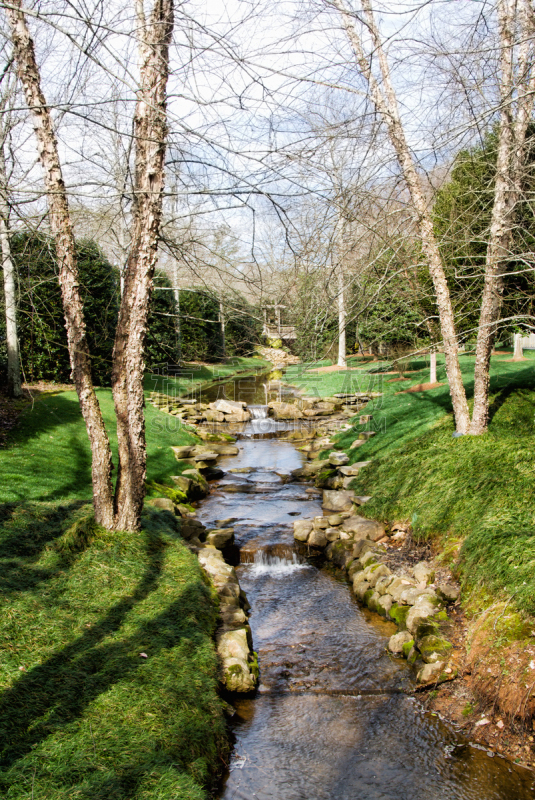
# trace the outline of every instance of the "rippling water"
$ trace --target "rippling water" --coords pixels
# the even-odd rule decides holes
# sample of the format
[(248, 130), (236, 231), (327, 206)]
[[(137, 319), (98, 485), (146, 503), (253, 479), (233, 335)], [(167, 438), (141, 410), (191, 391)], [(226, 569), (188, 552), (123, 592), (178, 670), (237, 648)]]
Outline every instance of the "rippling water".
[[(232, 516), (241, 557), (238, 575), (252, 608), (250, 621), (262, 677), (256, 698), (237, 699), (233, 730), (236, 745), (220, 797), (224, 800), (521, 800), (533, 797), (533, 774), (469, 744), (404, 693), (413, 680), (405, 662), (392, 659), (386, 651), (387, 639), (397, 628), (358, 606), (343, 576), (327, 567), (320, 568), (293, 551), (292, 521), (321, 514), (319, 498), (311, 498), (304, 485), (285, 485), (280, 477), (301, 465), (301, 456), (290, 443), (274, 440), (240, 440), (240, 456), (221, 460), (222, 469), (248, 467), (248, 475), (228, 475), (201, 507), (199, 517), (206, 523)], [(224, 491), (229, 482), (235, 487), (232, 492)]]

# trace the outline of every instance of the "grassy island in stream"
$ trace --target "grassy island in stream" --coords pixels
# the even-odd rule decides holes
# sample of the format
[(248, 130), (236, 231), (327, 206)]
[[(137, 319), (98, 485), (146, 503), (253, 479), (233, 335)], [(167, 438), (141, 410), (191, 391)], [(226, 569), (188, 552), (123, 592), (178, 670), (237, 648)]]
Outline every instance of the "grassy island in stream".
[[(194, 555), (183, 545), (170, 512), (145, 511), (140, 533), (110, 533), (97, 527), (91, 517), (90, 449), (74, 391), (43, 393), (24, 407), (0, 457), (1, 502), (0, 511), (0, 694), (1, 716), (0, 795), (7, 800), (74, 800), (205, 800), (228, 748), (222, 702), (218, 696), (218, 665), (212, 637), (217, 623), (217, 602)], [(193, 442), (195, 438), (173, 418), (146, 404), (148, 479), (163, 482), (179, 470), (169, 446)], [(97, 391), (114, 450), (115, 430), (111, 390)], [(228, 374), (262, 362), (221, 366)], [(196, 376), (199, 381), (212, 381), (215, 365)], [(149, 375), (146, 385), (147, 393), (155, 388)]]

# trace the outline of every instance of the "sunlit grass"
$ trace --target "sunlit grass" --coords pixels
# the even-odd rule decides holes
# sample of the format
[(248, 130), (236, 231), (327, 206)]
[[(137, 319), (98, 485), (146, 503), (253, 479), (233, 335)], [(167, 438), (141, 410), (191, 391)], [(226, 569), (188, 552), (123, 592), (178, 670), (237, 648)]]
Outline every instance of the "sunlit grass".
[[(424, 392), (397, 394), (402, 389), (428, 380), (427, 369), (408, 376), (406, 381), (390, 383), (383, 377), (375, 375), (373, 388), (384, 394), (365, 409), (373, 414), (373, 423), (360, 426), (356, 417), (353, 429), (337, 437), (337, 448), (346, 449), (353, 461), (372, 460), (355, 482), (359, 494), (372, 495), (372, 499), (362, 510), (368, 516), (385, 520), (410, 519), (416, 537), (441, 536), (445, 548), (448, 539), (463, 540), (458, 568), (466, 581), (476, 582), (481, 579), (489, 587), (512, 597), (519, 608), (535, 614), (535, 353), (525, 351), (526, 361), (513, 363), (507, 355), (492, 358), (491, 381), (492, 404), (489, 431), (484, 436), (453, 438), (454, 428), (448, 385)], [(342, 391), (347, 377), (339, 373), (327, 374), (320, 394)], [(463, 356), (461, 360), (468, 396), (473, 390), (473, 356)], [(356, 450), (348, 447), (365, 427), (377, 431), (376, 436)], [(439, 380), (445, 381), (443, 362), (439, 367)]]
[[(214, 770), (226, 748), (225, 726), (217, 690), (217, 661), (211, 637), (216, 623), (216, 606), (195, 557), (187, 550), (175, 532), (173, 516), (165, 512), (146, 514), (142, 533), (109, 533), (88, 522), (90, 508), (79, 503), (66, 506), (43, 504), (4, 510), (0, 539), (2, 613), (0, 617), (0, 726), (1, 732), (0, 795), (7, 800), (27, 798), (106, 800), (142, 800), (171, 797), (177, 800), (201, 800), (214, 777)], [(78, 519), (75, 533), (66, 531)]]

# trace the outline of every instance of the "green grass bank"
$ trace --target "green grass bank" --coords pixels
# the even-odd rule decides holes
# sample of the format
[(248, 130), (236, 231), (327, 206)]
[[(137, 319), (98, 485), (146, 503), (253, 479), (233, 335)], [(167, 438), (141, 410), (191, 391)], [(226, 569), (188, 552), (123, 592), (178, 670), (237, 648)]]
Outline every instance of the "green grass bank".
[[(218, 695), (218, 666), (213, 639), (218, 616), (217, 601), (196, 559), (183, 544), (171, 513), (146, 510), (140, 533), (109, 533), (95, 526), (91, 516), (90, 450), (75, 391), (59, 391), (40, 394), (33, 403), (26, 403), (4, 449), (0, 450), (0, 595), (0, 796), (10, 800), (169, 800), (207, 800), (228, 749), (223, 703)], [(148, 480), (164, 483), (180, 469), (169, 447), (195, 441), (195, 437), (174, 418), (146, 404)], [(213, 381), (217, 377), (266, 366), (260, 359), (239, 359), (235, 363), (208, 367), (192, 365), (187, 375), (175, 379), (177, 394)], [(110, 389), (97, 391), (115, 456), (116, 450), (115, 420)], [(163, 377), (146, 376), (146, 395), (158, 388)]]
[[(340, 449), (347, 450), (352, 462), (367, 460), (373, 461), (353, 483), (359, 494), (372, 494), (372, 499), (363, 509), (364, 515), (386, 521), (407, 519), (411, 521), (415, 538), (421, 540), (434, 537), (439, 540), (446, 560), (455, 567), (467, 587), (483, 587), (491, 593), (499, 592), (523, 612), (535, 613), (535, 354), (526, 350), (526, 361), (513, 363), (507, 355), (493, 357), (491, 375), (491, 420), (488, 432), (482, 436), (453, 438), (454, 426), (447, 384), (429, 391), (400, 394), (406, 388), (428, 380), (428, 371), (421, 361), (410, 364), (411, 373), (405, 380), (390, 382), (396, 377), (369, 373), (376, 365), (368, 365), (362, 370), (323, 374), (309, 373), (299, 367), (287, 372), (287, 379), (309, 394), (331, 395), (345, 390), (380, 391), (384, 394), (372, 404), (373, 423), (360, 427), (357, 418), (353, 429), (337, 437)], [(461, 356), (463, 374), (469, 397), (473, 387), (473, 356)], [(351, 443), (365, 428), (377, 430), (376, 435), (363, 446), (350, 450)], [(438, 379), (446, 381), (443, 363), (439, 362)]]
[[(62, 502), (72, 499), (91, 500), (91, 456), (86, 432), (75, 391), (44, 392), (32, 403), (25, 403), (18, 422), (4, 449), (0, 450), (0, 502), (53, 501)], [(177, 471), (176, 462), (169, 446), (190, 444), (195, 439), (179, 420), (158, 411), (148, 402), (145, 409), (147, 449), (147, 480), (161, 482)], [(239, 358), (230, 363), (209, 366), (187, 365), (184, 375), (177, 378), (148, 374), (145, 379), (145, 391), (147, 399), (151, 392), (165, 390), (179, 395), (211, 383), (215, 379), (270, 366), (261, 359)], [(117, 443), (114, 407), (110, 389), (98, 389), (97, 393), (112, 448), (115, 463), (117, 463)]]

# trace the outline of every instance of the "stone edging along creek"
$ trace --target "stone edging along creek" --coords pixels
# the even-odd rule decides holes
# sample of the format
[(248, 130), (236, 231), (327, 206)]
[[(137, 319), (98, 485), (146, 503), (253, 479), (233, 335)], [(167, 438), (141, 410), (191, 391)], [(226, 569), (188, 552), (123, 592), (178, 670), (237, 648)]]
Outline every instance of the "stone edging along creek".
[[(371, 610), (396, 623), (399, 631), (389, 639), (388, 648), (393, 655), (406, 658), (415, 669), (417, 683), (421, 685), (437, 684), (455, 678), (459, 670), (450, 659), (451, 644), (447, 638), (448, 624), (447, 605), (458, 600), (459, 590), (451, 584), (434, 584), (434, 571), (423, 561), (397, 574), (388, 567), (384, 543), (389, 539), (382, 523), (359, 516), (357, 509), (370, 498), (356, 496), (350, 489), (323, 489), (324, 516), (294, 521), (294, 537), (297, 542), (320, 551), (337, 566), (346, 570), (357, 599)], [(316, 485), (334, 485), (350, 481), (371, 462), (358, 462), (348, 467), (349, 458), (344, 452), (332, 452), (328, 459), (307, 465), (293, 474), (298, 479), (306, 479), (313, 470), (317, 474)]]
[[(322, 554), (338, 567), (346, 570), (357, 599), (371, 610), (396, 623), (399, 631), (389, 639), (388, 648), (393, 656), (405, 658), (415, 670), (417, 683), (423, 686), (434, 685), (455, 678), (458, 671), (450, 656), (452, 646), (447, 637), (448, 627), (447, 605), (458, 600), (458, 588), (449, 584), (434, 584), (434, 571), (424, 562), (394, 573), (386, 563), (388, 535), (383, 524), (360, 516), (358, 510), (369, 498), (355, 495), (348, 485), (370, 462), (358, 462), (349, 466), (349, 457), (344, 452), (331, 452), (328, 459), (319, 460), (316, 455), (333, 444), (325, 433), (339, 429), (372, 399), (372, 394), (355, 393), (326, 398), (298, 398), (296, 402), (273, 401), (267, 405), (267, 414), (277, 420), (308, 420), (309, 428), (289, 431), (287, 438), (309, 443), (301, 447), (311, 461), (292, 473), (290, 481), (313, 481), (323, 492), (324, 516), (294, 521), (294, 538), (299, 548), (306, 548), (308, 554)], [(215, 637), (222, 667), (221, 680), (227, 691), (249, 692), (257, 686), (258, 666), (248, 622), (249, 603), (239, 585), (235, 569), (225, 561), (225, 550), (235, 542), (232, 520), (217, 520), (218, 528), (207, 530), (189, 506), (163, 497), (149, 501), (157, 507), (169, 510), (181, 517), (181, 534), (198, 558), (219, 597), (221, 624)], [(234, 437), (221, 431), (249, 422), (255, 414), (255, 407), (248, 408), (246, 402), (221, 399), (209, 404), (183, 398), (178, 400), (154, 393), (150, 401), (160, 409), (192, 425), (205, 444), (172, 448), (178, 461), (190, 463), (190, 468), (171, 478), (186, 501), (200, 499), (210, 493), (209, 481), (224, 476), (215, 465), (219, 457), (239, 454)], [(373, 431), (363, 431), (352, 447), (363, 444)], [(371, 415), (362, 415), (359, 422), (364, 425), (371, 420)], [(202, 423), (213, 423), (211, 428)]]
[[(218, 528), (208, 529), (198, 520), (190, 504), (207, 496), (210, 491), (209, 481), (223, 477), (224, 473), (215, 465), (219, 457), (237, 455), (236, 438), (226, 431), (238, 431), (258, 413), (255, 406), (248, 407), (245, 402), (219, 399), (211, 403), (204, 403), (195, 398), (176, 398), (153, 392), (149, 400), (154, 406), (186, 423), (205, 444), (171, 447), (178, 462), (190, 464), (179, 476), (170, 476), (177, 489), (172, 498), (164, 497), (152, 498), (147, 502), (154, 507), (173, 512), (180, 520), (180, 531), (191, 550), (197, 554), (200, 564), (207, 575), (219, 598), (221, 623), (216, 634), (217, 651), (221, 661), (221, 683), (229, 692), (249, 692), (255, 689), (258, 679), (258, 664), (248, 621), (249, 602), (239, 584), (235, 569), (225, 561), (225, 551), (234, 544), (234, 530), (231, 526), (232, 520), (218, 520)], [(304, 447), (310, 457), (332, 444), (326, 433), (349, 427), (346, 422), (379, 393), (345, 393), (331, 397), (293, 397), (294, 402), (272, 401), (267, 404), (265, 414), (277, 421), (303, 421), (306, 427), (286, 432), (286, 439), (312, 442)], [(271, 389), (281, 389), (282, 383), (269, 384)], [(372, 417), (361, 417), (363, 423)], [(365, 433), (359, 442), (364, 443)]]

